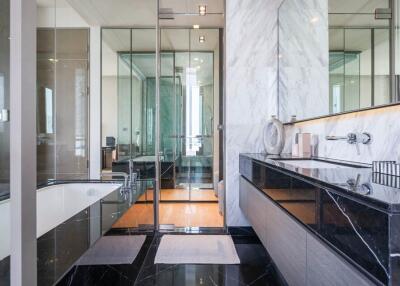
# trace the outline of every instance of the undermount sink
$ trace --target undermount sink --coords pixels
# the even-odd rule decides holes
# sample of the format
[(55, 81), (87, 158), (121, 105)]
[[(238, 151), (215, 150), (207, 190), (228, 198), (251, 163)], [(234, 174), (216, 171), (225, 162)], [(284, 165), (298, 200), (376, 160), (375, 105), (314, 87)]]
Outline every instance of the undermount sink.
[(338, 164), (327, 162), (315, 160), (275, 160), (295, 167), (311, 169), (325, 169), (344, 168), (352, 168), (352, 166)]

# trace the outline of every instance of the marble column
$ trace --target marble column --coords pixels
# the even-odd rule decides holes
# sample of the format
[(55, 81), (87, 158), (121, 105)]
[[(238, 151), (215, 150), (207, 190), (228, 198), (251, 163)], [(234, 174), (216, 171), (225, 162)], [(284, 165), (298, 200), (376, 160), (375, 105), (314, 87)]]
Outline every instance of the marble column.
[(240, 210), (238, 202), (239, 198), (239, 153), (246, 152), (264, 152), (262, 133), (266, 121), (272, 115), (277, 113), (277, 10), (282, 0), (226, 0), (226, 90), (225, 101), (225, 159), (226, 215), (228, 226), (243, 226), (248, 224)]

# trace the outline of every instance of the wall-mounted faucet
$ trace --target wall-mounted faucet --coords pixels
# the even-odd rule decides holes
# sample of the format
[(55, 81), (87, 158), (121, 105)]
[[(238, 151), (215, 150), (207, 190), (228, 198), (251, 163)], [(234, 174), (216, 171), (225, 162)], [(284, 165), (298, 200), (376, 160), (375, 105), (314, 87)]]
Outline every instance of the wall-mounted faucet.
[(371, 133), (364, 132), (362, 133), (348, 133), (347, 136), (325, 136), (326, 140), (331, 140), (335, 141), (337, 140), (341, 140), (345, 141), (350, 144), (355, 144), (356, 146), (358, 155), (360, 155), (360, 152), (358, 144), (360, 143), (364, 144), (368, 144), (371, 143), (372, 138), (370, 134)]

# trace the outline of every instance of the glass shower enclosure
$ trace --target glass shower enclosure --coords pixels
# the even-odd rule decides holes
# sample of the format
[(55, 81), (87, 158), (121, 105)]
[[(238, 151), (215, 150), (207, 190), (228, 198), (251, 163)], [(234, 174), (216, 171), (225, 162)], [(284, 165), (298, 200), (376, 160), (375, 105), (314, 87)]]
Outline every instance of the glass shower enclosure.
[[(175, 49), (165, 46), (160, 53), (161, 63), (160, 86), (160, 122), (161, 182), (160, 201), (186, 201), (204, 200), (204, 196), (197, 195), (204, 189), (214, 192), (213, 175), (214, 151), (213, 129), (214, 121), (214, 95), (215, 91), (214, 78), (215, 63), (213, 50), (194, 50), (190, 48), (189, 37), (190, 29), (164, 29), (161, 34), (166, 35), (177, 31), (187, 36), (186, 48)], [(116, 91), (117, 101), (116, 143), (115, 150), (116, 162), (112, 166), (112, 171), (122, 171), (126, 169), (127, 159), (133, 159), (136, 163), (135, 167), (142, 179), (155, 178), (154, 164), (155, 160), (156, 132), (155, 120), (156, 116), (156, 52), (143, 47), (140, 51), (140, 40), (147, 38), (146, 34), (155, 33), (153, 29), (111, 29), (103, 28), (103, 37), (110, 38), (111, 33), (118, 33), (120, 38), (125, 37), (132, 39), (132, 43), (122, 46), (116, 51), (117, 59), (117, 87)], [(147, 190), (147, 199), (152, 199), (152, 191)], [(216, 200), (215, 196), (207, 196), (212, 200)], [(103, 138), (111, 134), (110, 130), (108, 134), (103, 134)], [(103, 98), (106, 96), (103, 88)]]

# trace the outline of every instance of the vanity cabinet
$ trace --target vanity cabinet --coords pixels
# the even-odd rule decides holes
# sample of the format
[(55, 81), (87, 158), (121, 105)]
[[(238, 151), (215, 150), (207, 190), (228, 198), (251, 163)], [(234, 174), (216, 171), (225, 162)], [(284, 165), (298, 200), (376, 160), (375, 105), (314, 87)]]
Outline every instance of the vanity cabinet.
[(351, 265), (345, 261), (327, 247), (312, 235), (308, 233), (307, 238), (307, 285), (314, 286), (327, 286), (346, 285), (351, 286), (355, 285), (360, 286), (377, 285), (362, 275)]
[(281, 273), (285, 278), (289, 285), (306, 285), (306, 231), (287, 215), (261, 192), (244, 178), (240, 177), (240, 191), (239, 204), (243, 212), (272, 258)]
[(246, 180), (242, 177), (240, 177), (239, 180), (239, 206), (245, 216), (248, 217), (247, 206), (247, 192), (249, 192), (252, 185)]
[(297, 285), (301, 286), (306, 284), (306, 231), (291, 218), (266, 198), (263, 198), (264, 203), (268, 208), (267, 230), (266, 233), (267, 236), (266, 247), (269, 253), (280, 272), (285, 278), (286, 282), (290, 285)]
[[(333, 251), (323, 242), (316, 238), (314, 234), (300, 222), (306, 222), (316, 229), (321, 215), (317, 210), (317, 196), (310, 194), (316, 187), (294, 180), (284, 187), (282, 192), (278, 192), (278, 188), (274, 184), (283, 180), (275, 178), (270, 183), (269, 195), (266, 194), (267, 190), (260, 189), (259, 185), (255, 186), (243, 176), (240, 176), (240, 185), (239, 206), (264, 245), (281, 274), (289, 285), (301, 286), (306, 285), (318, 286), (325, 285), (378, 285), (371, 281), (358, 270)], [(255, 182), (260, 177), (255, 174)], [(296, 188), (296, 192), (288, 191)]]

